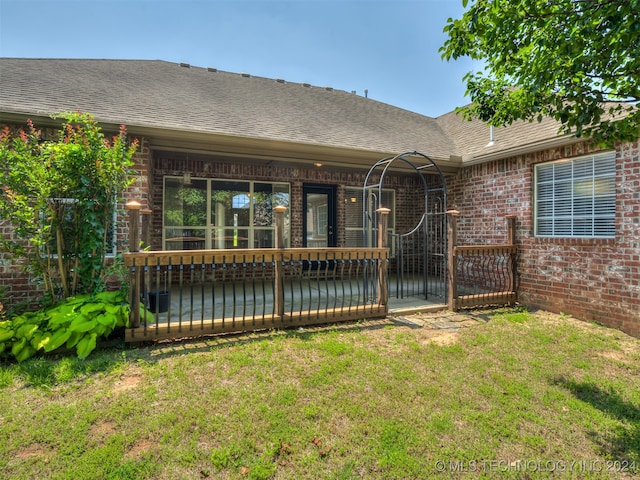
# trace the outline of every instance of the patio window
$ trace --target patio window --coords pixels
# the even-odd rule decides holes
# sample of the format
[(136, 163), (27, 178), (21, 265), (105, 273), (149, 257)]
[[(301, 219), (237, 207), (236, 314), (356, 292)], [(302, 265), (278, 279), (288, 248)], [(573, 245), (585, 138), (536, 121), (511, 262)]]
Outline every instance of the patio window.
[[(56, 206), (54, 207), (59, 213), (60, 217), (64, 219), (62, 226), (63, 238), (62, 244), (68, 248), (74, 244), (74, 237), (77, 235), (78, 225), (83, 220), (78, 211), (78, 199), (74, 198), (49, 198), (48, 204)], [(107, 230), (105, 236), (105, 247), (104, 252), (106, 257), (114, 257), (116, 254), (116, 232), (117, 212), (114, 207), (112, 215), (112, 219), (107, 226)], [(53, 257), (57, 256), (57, 235), (56, 230), (52, 225), (52, 236), (47, 246), (46, 250), (52, 253)], [(41, 222), (51, 221), (46, 216), (45, 212), (41, 212)]]
[(566, 237), (611, 238), (615, 237), (615, 207), (616, 199), (615, 172), (616, 164), (614, 151), (540, 164), (535, 166), (534, 179), (535, 183), (534, 198), (534, 232), (537, 237)]
[(163, 248), (167, 250), (196, 249), (269, 248), (274, 247), (275, 235), (275, 220), (272, 207), (283, 205), (287, 207), (285, 215), (285, 244), (288, 244), (288, 219), (290, 188), (289, 184), (251, 181), (189, 178), (187, 182), (184, 177), (165, 177), (163, 221)]
[[(365, 242), (372, 246), (376, 246), (377, 232), (377, 218), (373, 218), (368, 222), (372, 228), (367, 234), (367, 238), (363, 234), (363, 188), (347, 187), (345, 190), (345, 205), (346, 221), (345, 246), (350, 247), (365, 247)], [(382, 199), (377, 200), (377, 191), (368, 195), (369, 206), (368, 211), (373, 212), (381, 206), (391, 209), (388, 220), (388, 235), (391, 237), (395, 232), (395, 191), (392, 189), (382, 189)], [(389, 244), (393, 249), (393, 245), (390, 240)]]

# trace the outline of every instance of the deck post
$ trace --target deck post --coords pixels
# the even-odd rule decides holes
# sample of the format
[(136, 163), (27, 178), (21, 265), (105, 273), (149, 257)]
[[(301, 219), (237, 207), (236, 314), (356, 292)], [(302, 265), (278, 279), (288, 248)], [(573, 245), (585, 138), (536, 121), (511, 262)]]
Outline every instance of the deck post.
[[(386, 259), (378, 259), (379, 264), (378, 267), (378, 289), (379, 293), (378, 298), (378, 304), (386, 306), (388, 305), (388, 292), (387, 281), (388, 267)], [(390, 212), (390, 208), (381, 207), (376, 210), (378, 214), (378, 236), (377, 240), (378, 248), (388, 248), (387, 241), (388, 220), (388, 216)]]
[(287, 207), (279, 205), (274, 207), (276, 232), (275, 241), (275, 247), (278, 251), (274, 256), (275, 269), (274, 274), (275, 278), (274, 279), (274, 312), (277, 317), (281, 319), (284, 317), (285, 304), (284, 301), (284, 287), (282, 256), (280, 250), (285, 249), (284, 240), (284, 217)]
[(457, 218), (459, 214), (459, 211), (453, 210), (446, 211), (447, 217), (447, 234), (448, 242), (447, 249), (448, 257), (447, 262), (448, 300), (447, 298), (448, 307), (452, 312), (457, 310), (456, 300), (457, 298), (457, 288), (455, 247), (457, 242)]
[[(516, 215), (511, 214), (505, 216), (507, 223), (507, 241), (508, 245), (515, 246), (516, 242)], [(510, 258), (509, 285), (511, 291), (516, 293), (517, 287), (517, 262), (516, 253), (512, 253)]]
[[(133, 265), (130, 275), (130, 326), (134, 328), (140, 326), (140, 303), (141, 271), (140, 266)], [(139, 252), (139, 236), (140, 216), (141, 204), (136, 201), (130, 201), (126, 203), (126, 208), (129, 212), (129, 251), (133, 253)]]
[(150, 248), (151, 240), (151, 218), (152, 210), (146, 208), (140, 209), (141, 219), (141, 232), (142, 230), (141, 239), (141, 245), (146, 249)]
[[(152, 210), (145, 208), (140, 209), (141, 219), (141, 234), (140, 245), (146, 250), (151, 248), (151, 218)], [(141, 284), (140, 289), (142, 292), (143, 304), (148, 307), (149, 303), (149, 291), (151, 284), (151, 272), (149, 268), (145, 268), (146, 273), (140, 277), (141, 279)]]

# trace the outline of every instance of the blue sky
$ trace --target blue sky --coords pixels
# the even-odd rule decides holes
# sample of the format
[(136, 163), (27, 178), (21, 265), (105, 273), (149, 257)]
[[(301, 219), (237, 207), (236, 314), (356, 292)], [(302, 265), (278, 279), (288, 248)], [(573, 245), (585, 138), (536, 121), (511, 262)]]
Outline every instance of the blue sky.
[(437, 51), (446, 38), (442, 32), (448, 17), (459, 18), (463, 13), (461, 0), (95, 0), (0, 0), (0, 57), (61, 58), (157, 59), (228, 71), (340, 89), (364, 95), (366, 89), (370, 98), (423, 114), (436, 117), (468, 102), (461, 77), (475, 66), (468, 60), (445, 63)]

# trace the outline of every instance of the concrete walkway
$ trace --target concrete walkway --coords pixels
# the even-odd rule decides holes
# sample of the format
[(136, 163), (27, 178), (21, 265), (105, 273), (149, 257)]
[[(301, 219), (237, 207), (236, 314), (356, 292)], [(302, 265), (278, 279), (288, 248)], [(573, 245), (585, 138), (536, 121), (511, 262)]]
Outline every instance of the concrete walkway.
[(406, 297), (402, 299), (393, 298), (389, 298), (388, 307), (389, 305), (389, 315), (392, 316), (408, 315), (413, 313), (426, 312), (435, 312), (442, 311), (447, 309), (447, 305), (442, 299), (438, 298), (431, 300), (426, 299), (421, 296), (415, 296), (413, 297)]
[(393, 323), (411, 328), (422, 328), (453, 331), (487, 322), (490, 318), (491, 312), (475, 311), (460, 313), (443, 310), (438, 311), (424, 311), (417, 313), (389, 314), (389, 318)]
[[(195, 284), (194, 288), (174, 286), (171, 291), (160, 303), (166, 309), (170, 304), (171, 321), (184, 320), (197, 320), (203, 318), (237, 318), (259, 316), (271, 316), (274, 308), (274, 295), (271, 283), (267, 282), (221, 283), (212, 288), (211, 284), (204, 287)], [(335, 285), (313, 280), (305, 280), (292, 286), (287, 283), (285, 297), (285, 312), (294, 312), (334, 307), (346, 309), (358, 305), (363, 309), (375, 301), (375, 293), (366, 295), (371, 298), (365, 300), (365, 290), (355, 281), (351, 284), (342, 282), (334, 292)], [(436, 296), (431, 299), (425, 299), (423, 295), (405, 296), (399, 299), (391, 289), (388, 301), (389, 315), (393, 316), (410, 314), (417, 312), (433, 312), (446, 310), (447, 306), (443, 298)], [(160, 312), (155, 319), (160, 322), (166, 322), (169, 316), (167, 311), (160, 308)], [(156, 298), (152, 298), (150, 311), (155, 313)], [(156, 297), (156, 293), (151, 291), (150, 296)]]

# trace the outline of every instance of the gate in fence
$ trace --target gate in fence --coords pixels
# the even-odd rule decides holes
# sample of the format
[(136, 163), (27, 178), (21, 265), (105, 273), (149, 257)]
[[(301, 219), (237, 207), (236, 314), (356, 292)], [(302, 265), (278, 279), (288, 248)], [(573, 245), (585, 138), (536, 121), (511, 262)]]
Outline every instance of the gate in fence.
[[(445, 180), (441, 170), (432, 159), (421, 153), (413, 151), (382, 159), (371, 167), (366, 177), (363, 189), (363, 234), (365, 247), (382, 246), (375, 242), (381, 233), (386, 246), (391, 249), (390, 270), (393, 275), (389, 284), (389, 295), (398, 298), (417, 296), (427, 299), (439, 298), (444, 301), (447, 297), (447, 240), (446, 213), (447, 197)], [(422, 211), (415, 226), (409, 231), (393, 235), (387, 231), (380, 233), (376, 213), (384, 213), (390, 205), (384, 205), (383, 194), (385, 175), (392, 165), (403, 166), (418, 175), (422, 189), (422, 204), (416, 206)]]

